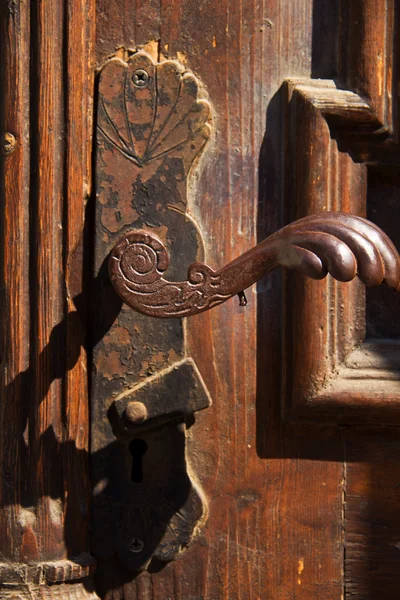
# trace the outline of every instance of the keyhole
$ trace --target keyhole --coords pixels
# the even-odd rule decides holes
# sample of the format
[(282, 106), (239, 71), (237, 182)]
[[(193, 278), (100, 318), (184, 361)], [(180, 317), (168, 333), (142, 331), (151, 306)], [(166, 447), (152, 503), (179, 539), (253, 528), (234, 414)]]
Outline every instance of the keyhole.
[(143, 457), (146, 452), (148, 448), (147, 444), (144, 440), (140, 439), (135, 439), (130, 442), (129, 446), (129, 450), (132, 456), (132, 460), (131, 481), (135, 483), (141, 483), (143, 480), (143, 465), (142, 463)]

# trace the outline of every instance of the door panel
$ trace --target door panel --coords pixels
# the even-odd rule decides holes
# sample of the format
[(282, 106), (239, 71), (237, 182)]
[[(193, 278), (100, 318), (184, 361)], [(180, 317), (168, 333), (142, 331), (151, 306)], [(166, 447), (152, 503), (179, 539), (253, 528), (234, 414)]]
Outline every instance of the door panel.
[[(359, 281), (341, 285), (330, 278), (318, 282), (275, 270), (248, 291), (246, 308), (233, 299), (201, 315), (166, 323), (132, 312), (113, 294), (107, 271), (107, 256), (122, 229), (130, 227), (131, 170), (118, 166), (126, 201), (124, 214), (107, 213), (116, 237), (99, 238), (104, 185), (116, 176), (114, 161), (100, 165), (96, 134), (101, 68), (115, 52), (124, 57), (144, 49), (156, 63), (175, 58), (202, 82), (212, 108), (211, 135), (194, 167), (183, 174), (175, 189), (182, 224), (169, 228), (181, 243), (192, 220), (197, 231), (177, 254), (181, 272), (197, 257), (219, 268), (297, 217), (325, 210), (342, 210), (368, 216), (398, 241), (398, 10), (393, 0), (329, 0), (198, 1), (34, 0), (1, 6), (2, 129), (9, 134), (2, 159), (2, 380), (1, 425), (0, 596), (23, 598), (100, 598), (104, 600), (284, 600), (395, 599), (399, 558), (398, 491), (398, 296), (383, 288), (365, 293)], [(115, 551), (103, 552), (115, 505), (107, 497), (110, 475), (117, 487), (128, 473), (139, 490), (142, 475), (177, 491), (170, 518), (193, 497), (195, 530), (190, 542), (170, 560), (154, 560), (136, 573), (123, 566)], [(154, 449), (134, 471), (129, 446), (116, 431), (109, 409), (118, 393), (143, 382), (163, 390), (158, 374), (178, 364), (202, 385), (204, 407), (184, 424), (167, 423), (163, 428), (144, 432), (141, 440)], [(128, 516), (130, 524), (143, 508), (137, 500)], [(89, 502), (89, 460), (93, 497)]]
[(84, 344), (84, 313), (78, 314), (74, 301), (82, 297), (82, 238), (86, 205), (91, 183), (91, 123), (89, 118), (94, 75), (89, 42), (91, 32), (87, 19), (90, 3), (70, 2), (64, 11), (64, 2), (3, 2), (1, 8), (1, 131), (11, 141), (1, 156), (2, 245), (1, 256), (1, 318), (2, 391), (0, 409), (1, 433), (1, 558), (0, 595), (5, 598), (56, 597), (96, 598), (89, 576), (95, 563), (89, 555), (88, 510), (90, 489), (88, 476), (89, 414), (86, 355)]
[[(347, 531), (345, 500), (347, 469), (364, 483), (366, 495), (371, 494), (363, 466), (355, 458), (347, 468), (346, 454), (355, 452), (352, 434), (325, 426), (332, 421), (392, 420), (394, 407), (384, 403), (396, 381), (384, 383), (379, 409), (369, 411), (365, 388), (355, 408), (341, 408), (341, 401), (330, 394), (327, 411), (309, 408), (305, 419), (319, 422), (317, 427), (282, 423), (281, 411), (291, 403), (287, 386), (292, 386), (292, 398), (301, 398), (300, 381), (320, 369), (324, 352), (339, 364), (364, 335), (364, 293), (358, 282), (350, 285), (304, 281), (300, 274), (284, 282), (289, 305), (283, 308), (281, 274), (273, 272), (250, 293), (249, 304), (244, 310), (233, 301), (185, 321), (187, 352), (195, 360), (213, 400), (213, 407), (196, 415), (196, 422), (187, 432), (188, 459), (208, 498), (208, 518), (195, 540), (178, 560), (157, 573), (145, 572), (119, 588), (122, 597), (173, 598), (338, 598), (343, 594), (353, 595), (353, 580), (372, 598), (375, 592), (366, 568), (356, 570), (357, 555)], [(393, 4), (377, 12), (371, 3), (352, 3), (348, 8), (319, 2), (243, 4), (230, 1), (226, 4), (179, 2), (163, 7), (147, 5), (119, 12), (111, 3), (98, 4), (97, 56), (99, 61), (114, 51), (116, 28), (122, 45), (157, 43), (159, 54), (181, 59), (204, 82), (215, 114), (214, 130), (190, 189), (188, 211), (199, 223), (208, 264), (222, 266), (291, 219), (320, 210), (347, 210), (365, 215), (368, 189), (367, 167), (357, 159), (365, 143), (354, 136), (345, 148), (323, 116), (296, 110), (293, 100), (287, 113), (284, 81), (288, 78), (336, 78), (340, 85), (367, 98), (376, 116), (375, 130), (392, 122), (391, 90), (394, 84), (390, 47), (395, 19)], [(312, 337), (319, 331), (316, 314), (325, 326), (331, 315), (340, 326), (326, 349), (317, 355)], [(358, 432), (371, 452), (387, 437)], [(366, 563), (375, 551), (364, 537), (359, 554)], [(111, 599), (116, 580), (110, 583), (103, 570), (100, 584)], [(286, 329), (283, 352), (282, 323), (291, 318), (297, 326)], [(380, 569), (390, 574), (387, 555), (381, 552)], [(328, 289), (335, 293), (329, 305), (325, 295)], [(385, 81), (387, 95), (383, 94), (378, 81)], [(357, 517), (352, 516), (349, 525), (357, 528)], [(280, 395), (285, 381), (287, 397)], [(377, 52), (386, 59), (376, 63)]]

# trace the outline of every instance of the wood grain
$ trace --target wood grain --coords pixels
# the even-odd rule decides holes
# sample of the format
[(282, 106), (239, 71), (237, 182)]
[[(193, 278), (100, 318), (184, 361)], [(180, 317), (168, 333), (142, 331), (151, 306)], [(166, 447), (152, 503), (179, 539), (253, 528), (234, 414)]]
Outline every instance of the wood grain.
[[(210, 264), (221, 266), (285, 224), (287, 217), (326, 208), (364, 212), (366, 194), (378, 206), (383, 187), (390, 186), (390, 202), (396, 202), (396, 183), (381, 167), (397, 169), (400, 154), (396, 138), (398, 66), (396, 56), (399, 16), (394, 0), (355, 0), (327, 5), (316, 0), (283, 1), (201, 0), (97, 0), (96, 13), (94, 0), (39, 0), (34, 3), (11, 1), (1, 3), (1, 129), (16, 137), (15, 149), (1, 158), (1, 224), (1, 385), (4, 391), (0, 409), (0, 532), (0, 586), (4, 598), (40, 596), (49, 600), (96, 597), (89, 583), (62, 583), (75, 569), (66, 559), (88, 551), (88, 388), (85, 344), (87, 295), (92, 283), (88, 267), (92, 257), (90, 192), (93, 77), (92, 54), (99, 65), (119, 46), (145, 45), (155, 58), (177, 57), (205, 82), (216, 117), (214, 135), (188, 189), (189, 213), (199, 222)], [(249, 293), (249, 305), (243, 310), (234, 300), (208, 313), (194, 317), (184, 325), (185, 344), (210, 390), (214, 406), (199, 414), (187, 433), (188, 459), (208, 498), (208, 521), (195, 540), (176, 562), (135, 577), (117, 568), (102, 567), (97, 582), (101, 600), (306, 600), (395, 598), (398, 565), (397, 488), (398, 431), (393, 428), (341, 429), (326, 426), (328, 411), (317, 414), (318, 427), (282, 422), (282, 365), (289, 388), (306, 389), (310, 372), (319, 386), (325, 372), (340, 364), (364, 335), (364, 306), (358, 289), (295, 281), (284, 283), (297, 302), (289, 306), (293, 335), (283, 338), (283, 297), (280, 273), (273, 273)], [(361, 115), (373, 118), (365, 125), (382, 126), (374, 140), (343, 147), (319, 109), (300, 94), (289, 112), (281, 85), (288, 78), (310, 78), (312, 72), (319, 77), (337, 77), (338, 88), (360, 96)], [(321, 338), (316, 342), (301, 320), (314, 319)], [(37, 585), (36, 573), (46, 573), (56, 585)], [(335, 316), (327, 322), (321, 315), (325, 303)], [(292, 139), (285, 136), (285, 124), (292, 115)], [(382, 403), (387, 402), (389, 382), (382, 384)], [(374, 174), (354, 160), (374, 163)], [(369, 358), (349, 355), (359, 365)], [(355, 404), (353, 417), (358, 423), (361, 412)], [(384, 210), (383, 225), (394, 215)], [(330, 35), (317, 34), (322, 23)], [(365, 402), (365, 389), (357, 401)], [(17, 588), (3, 587), (12, 581)]]
[(396, 27), (395, 0), (355, 0), (341, 5), (342, 29), (341, 33), (340, 60), (341, 65), (339, 75), (346, 87), (359, 94), (369, 102), (380, 120), (393, 130), (393, 103), (396, 102), (397, 93), (393, 94), (393, 89), (397, 85), (393, 68), (396, 52), (394, 32)]
[[(255, 288), (249, 295), (249, 306), (241, 310), (235, 300), (207, 314), (196, 316), (186, 322), (187, 344), (213, 397), (213, 407), (199, 415), (188, 434), (188, 457), (209, 498), (209, 516), (205, 529), (181, 557), (157, 573), (143, 573), (135, 579), (109, 571), (98, 584), (101, 598), (154, 600), (163, 598), (215, 600), (341, 597), (341, 441), (339, 433), (329, 429), (297, 431), (280, 423), (279, 365), (280, 329), (279, 319), (280, 293), (279, 276), (274, 274), (260, 286), (260, 306), (257, 311)], [(287, 75), (307, 76), (311, 66), (311, 2), (296, 3), (210, 2), (194, 3), (188, 0), (161, 3), (160, 12), (153, 2), (120, 7), (118, 3), (100, 0), (97, 5), (97, 54), (99, 63), (120, 44), (135, 46), (156, 39), (160, 53), (183, 60), (206, 84), (216, 115), (215, 138), (211, 141), (190, 188), (189, 210), (199, 223), (206, 243), (206, 259), (218, 268), (282, 225), (283, 152), (280, 87)], [(314, 460), (300, 462), (305, 455)], [(154, 18), (149, 24), (147, 13)]]
[(67, 29), (67, 64), (66, 149), (65, 164), (66, 174), (64, 218), (65, 228), (63, 262), (65, 271), (66, 329), (66, 373), (64, 381), (64, 413), (63, 417), (67, 441), (67, 450), (65, 454), (66, 490), (68, 497), (67, 513), (69, 521), (75, 523), (75, 531), (65, 530), (69, 556), (75, 556), (89, 550), (88, 512), (82, 510), (82, 506), (89, 506), (88, 452), (89, 448), (89, 411), (87, 353), (85, 347), (88, 326), (87, 321), (87, 289), (88, 269), (91, 252), (87, 246), (88, 207), (92, 190), (92, 160), (94, 69), (93, 47), (94, 39), (94, 0), (75, 0), (69, 3), (66, 17)]
[(44, 349), (49, 345), (52, 331), (63, 320), (65, 315), (62, 223), (64, 200), (63, 164), (65, 159), (64, 128), (64, 104), (62, 91), (63, 73), (62, 41), (64, 6), (60, 0), (55, 1), (50, 12), (46, 0), (42, 0), (37, 4), (35, 13), (37, 42), (36, 82), (37, 108), (34, 146), (37, 168), (32, 186), (36, 200), (31, 209), (32, 221), (32, 234), (35, 240), (31, 258), (36, 286), (31, 286), (32, 328), (32, 358), (34, 369), (31, 403), (32, 424), (30, 431), (32, 443), (31, 460), (38, 465), (31, 482), (32, 489), (39, 516), (34, 532), (37, 543), (34, 556), (27, 555), (27, 560), (38, 559), (43, 553), (45, 559), (63, 557), (65, 552), (62, 524), (62, 484), (61, 473), (57, 468), (60, 459), (58, 443), (64, 441), (62, 417), (63, 394), (61, 376), (65, 369), (65, 332), (61, 332), (57, 353), (45, 353)]
[(385, 600), (396, 598), (398, 592), (397, 579), (399, 560), (399, 496), (398, 491), (399, 469), (399, 436), (398, 429), (388, 429), (377, 428), (349, 430), (346, 435), (346, 498), (345, 521), (345, 582), (346, 598), (371, 600), (379, 597)]
[[(313, 283), (291, 273), (287, 278), (287, 290), (286, 345), (284, 349), (284, 361), (288, 358), (285, 374), (286, 398), (285, 417), (304, 421), (354, 423), (379, 421), (389, 423), (399, 422), (400, 400), (397, 369), (388, 367), (386, 374), (381, 370), (356, 372), (354, 360), (351, 375), (346, 364), (349, 353), (363, 341), (365, 334), (364, 292), (358, 284), (342, 285), (330, 281)], [(366, 213), (368, 172), (358, 148), (371, 144), (380, 144), (382, 123), (364, 100), (352, 92), (338, 90), (333, 82), (321, 80), (314, 81), (288, 80), (289, 105), (287, 134), (290, 162), (295, 165), (287, 180), (286, 197), (289, 221), (304, 215), (325, 210), (338, 209), (361, 215)], [(361, 140), (354, 157), (352, 150), (354, 140)], [(389, 221), (378, 217), (379, 223), (387, 230)], [(293, 344), (293, 339), (302, 339), (302, 346)], [(380, 354), (378, 341), (374, 353)]]
[(26, 456), (26, 447), (22, 438), (25, 423), (24, 414), (26, 410), (23, 401), (27, 392), (21, 374), (29, 367), (29, 330), (30, 320), (29, 297), (29, 193), (30, 167), (29, 128), (30, 124), (29, 101), (30, 90), (29, 79), (29, 67), (30, 13), (28, 4), (17, 4), (12, 11), (6, 2), (1, 7), (2, 104), (1, 119), (2, 145), (4, 132), (10, 132), (16, 139), (15, 151), (7, 155), (3, 154), (1, 196), (3, 218), (1, 222), (1, 278), (4, 283), (1, 287), (1, 302), (3, 315), (1, 321), (1, 384), (3, 391), (3, 400), (0, 405), (0, 427), (3, 432), (11, 428), (11, 435), (3, 437), (0, 445), (1, 477), (1, 503), (4, 508), (0, 513), (1, 531), (1, 553), (7, 560), (18, 561), (22, 534), (18, 521), (23, 490), (22, 470)]
[[(81, 253), (73, 259), (83, 233), (85, 201), (90, 192), (91, 134), (91, 104), (93, 71), (90, 67), (91, 12), (93, 5), (89, 0), (54, 1), (40, 0), (36, 3), (6, 2), (1, 7), (2, 47), (2, 79), (5, 91), (2, 108), (2, 128), (16, 136), (16, 148), (4, 158), (4, 178), (1, 263), (4, 283), (1, 291), (5, 317), (2, 323), (2, 383), (5, 393), (1, 408), (2, 441), (0, 450), (2, 467), (1, 560), (12, 562), (9, 569), (2, 563), (2, 592), (24, 598), (35, 593), (47, 598), (95, 598), (95, 594), (79, 578), (72, 593), (66, 581), (77, 579), (65, 566), (66, 560), (88, 552), (88, 493), (87, 470), (88, 434), (87, 372), (85, 354), (80, 352), (84, 337), (84, 325), (76, 316), (73, 298), (82, 293)], [(45, 586), (46, 578), (37, 578), (35, 572), (46, 571), (46, 561), (51, 561), (60, 585), (51, 591)], [(22, 575), (26, 564), (37, 565), (27, 570), (26, 577)]]

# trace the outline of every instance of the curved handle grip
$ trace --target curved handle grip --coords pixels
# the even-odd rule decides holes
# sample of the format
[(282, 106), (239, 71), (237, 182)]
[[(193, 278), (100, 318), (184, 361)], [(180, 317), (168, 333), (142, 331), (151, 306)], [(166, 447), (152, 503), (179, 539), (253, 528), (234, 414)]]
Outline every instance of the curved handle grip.
[(314, 279), (322, 279), (329, 273), (338, 281), (349, 281), (358, 276), (366, 286), (376, 286), (384, 282), (397, 291), (400, 285), (400, 257), (392, 242), (380, 228), (363, 218), (340, 212), (328, 212), (299, 219), (283, 228), (221, 269), (216, 271), (204, 263), (195, 263), (189, 266), (187, 280), (182, 282), (171, 282), (163, 278), (169, 262), (167, 250), (159, 238), (148, 231), (132, 230), (117, 242), (110, 256), (109, 271), (112, 284), (122, 300), (132, 308), (147, 315), (164, 318), (189, 316), (208, 310), (238, 294), (251, 285), (277, 266), (298, 270)]

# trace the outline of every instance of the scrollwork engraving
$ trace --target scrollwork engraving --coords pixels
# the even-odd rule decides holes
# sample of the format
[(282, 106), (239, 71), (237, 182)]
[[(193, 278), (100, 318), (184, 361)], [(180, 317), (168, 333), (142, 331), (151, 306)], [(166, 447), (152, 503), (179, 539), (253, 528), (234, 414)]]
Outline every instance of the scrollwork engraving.
[[(202, 263), (194, 263), (189, 267), (187, 281), (171, 282), (162, 277), (168, 266), (168, 256), (165, 246), (155, 235), (144, 231), (132, 231), (116, 244), (110, 257), (109, 268), (111, 280), (117, 292), (128, 305), (145, 314), (158, 317), (178, 317), (189, 316), (210, 309), (244, 290), (277, 266), (298, 270), (314, 279), (321, 279), (329, 273), (339, 281), (349, 281), (358, 276), (366, 286), (375, 286), (384, 283), (397, 290), (400, 282), (400, 261), (398, 252), (386, 234), (375, 225), (363, 218), (343, 213), (328, 212), (303, 218), (285, 227), (218, 271)], [(143, 244), (148, 249), (145, 261), (143, 251)]]

